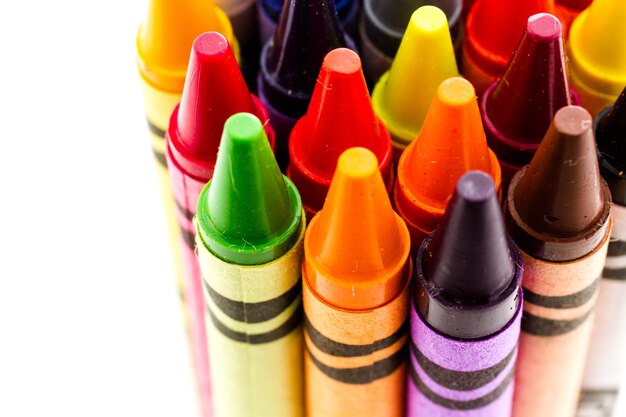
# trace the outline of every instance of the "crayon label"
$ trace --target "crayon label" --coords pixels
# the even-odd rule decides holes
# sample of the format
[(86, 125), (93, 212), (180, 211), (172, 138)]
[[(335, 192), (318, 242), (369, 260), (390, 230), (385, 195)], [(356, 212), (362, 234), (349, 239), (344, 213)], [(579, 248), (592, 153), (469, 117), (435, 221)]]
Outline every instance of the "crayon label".
[(577, 412), (575, 417), (613, 417), (613, 414), (616, 403), (618, 391), (616, 390), (587, 390), (582, 392)]

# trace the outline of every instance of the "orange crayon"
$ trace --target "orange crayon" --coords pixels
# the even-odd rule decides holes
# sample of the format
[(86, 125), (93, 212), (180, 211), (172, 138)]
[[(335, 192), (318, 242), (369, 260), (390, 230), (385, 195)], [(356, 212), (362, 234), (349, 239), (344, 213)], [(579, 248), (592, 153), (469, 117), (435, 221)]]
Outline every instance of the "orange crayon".
[(496, 190), (500, 190), (501, 178), (501, 170), (495, 154), (488, 148), (474, 89), (468, 81), (454, 76), (440, 84), (417, 139), (405, 149), (399, 160), (397, 178), (393, 196), (394, 206), (405, 221), (410, 232), (412, 247), (417, 250), (424, 238), (430, 234), (438, 225), (444, 213), (448, 200), (451, 196), (460, 177), (465, 173), (472, 170), (481, 170), (491, 175), (494, 181)]
[(406, 320), (408, 309), (408, 283), (411, 269), (409, 234), (404, 222), (393, 210), (374, 153), (364, 148), (351, 148), (340, 156), (324, 207), (312, 220), (305, 235), (305, 257), (303, 263), (303, 300), (305, 316), (305, 398), (306, 414), (310, 417), (378, 416), (399, 417), (404, 415)]

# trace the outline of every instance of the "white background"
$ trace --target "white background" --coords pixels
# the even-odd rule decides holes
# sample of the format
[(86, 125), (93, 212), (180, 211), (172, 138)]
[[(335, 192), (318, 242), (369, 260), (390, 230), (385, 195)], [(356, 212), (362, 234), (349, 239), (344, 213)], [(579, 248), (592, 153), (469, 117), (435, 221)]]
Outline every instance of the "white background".
[(155, 170), (146, 128), (140, 86), (135, 64), (135, 34), (148, 6), (146, 0), (72, 1), (67, 0), (47, 1), (0, 1), (0, 416), (196, 416), (196, 403)]
[(108, 416), (197, 416), (197, 406), (158, 188), (158, 184), (144, 118), (139, 80), (135, 65), (135, 33), (146, 11), (147, 0), (110, 0), (105, 2), (61, 0), (0, 1), (0, 417), (42, 416), (87, 417)]

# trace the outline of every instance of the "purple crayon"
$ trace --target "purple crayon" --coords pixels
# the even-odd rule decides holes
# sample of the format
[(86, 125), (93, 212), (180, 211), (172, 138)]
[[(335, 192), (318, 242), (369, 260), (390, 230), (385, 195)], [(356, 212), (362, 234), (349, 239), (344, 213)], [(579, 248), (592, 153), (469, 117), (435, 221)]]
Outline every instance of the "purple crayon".
[(480, 171), (471, 171), (460, 178), (439, 228), (421, 244), (415, 263), (415, 286), (411, 311), (410, 367), (407, 388), (407, 417), (510, 417), (512, 408), (513, 380), (518, 338), (520, 333), (522, 297), (520, 286), (522, 272), (520, 253), (506, 232), (494, 184), (490, 176)]

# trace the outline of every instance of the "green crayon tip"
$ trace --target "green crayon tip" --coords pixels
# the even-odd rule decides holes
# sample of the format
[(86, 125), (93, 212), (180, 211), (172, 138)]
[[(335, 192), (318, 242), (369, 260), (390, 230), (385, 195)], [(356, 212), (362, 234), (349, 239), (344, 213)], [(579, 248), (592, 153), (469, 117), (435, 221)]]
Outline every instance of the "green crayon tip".
[(246, 113), (239, 113), (230, 117), (225, 124), (212, 180), (204, 188), (198, 199), (197, 218), (198, 233), (205, 247), (215, 255), (227, 262), (242, 265), (257, 265), (273, 261), (287, 252), (295, 243), (299, 237), (302, 218), (302, 205), (299, 193), (293, 183), (280, 172), (261, 123), (256, 116)]

